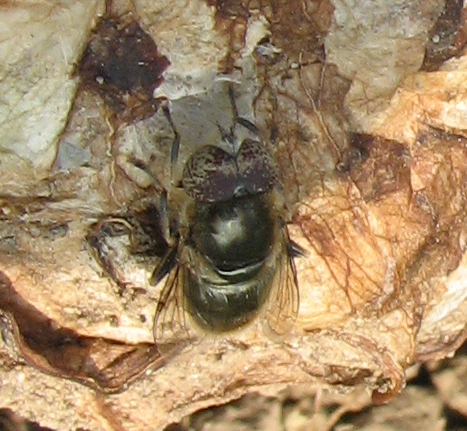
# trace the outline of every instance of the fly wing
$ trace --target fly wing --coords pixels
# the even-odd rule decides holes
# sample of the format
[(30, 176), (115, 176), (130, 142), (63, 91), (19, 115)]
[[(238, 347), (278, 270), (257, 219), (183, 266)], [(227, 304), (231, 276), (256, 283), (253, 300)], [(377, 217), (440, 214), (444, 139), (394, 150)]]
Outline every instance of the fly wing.
[[(177, 263), (172, 265), (162, 261), (160, 267), (165, 264), (168, 273), (157, 304), (153, 328), (155, 341), (159, 348), (165, 345), (172, 346), (178, 345), (185, 342), (192, 342), (196, 336), (191, 329), (188, 321), (183, 290), (186, 277), (185, 275), (186, 269)], [(157, 281), (163, 281), (156, 278), (162, 278), (154, 275)], [(155, 274), (159, 273), (157, 268)]]
[(299, 293), (296, 270), (294, 260), (294, 251), (286, 229), (285, 227), (282, 234), (282, 247), (276, 261), (276, 270), (270, 295), (266, 308), (264, 321), (266, 333), (272, 337), (283, 336), (291, 330), (295, 323), (298, 314), (299, 304)]

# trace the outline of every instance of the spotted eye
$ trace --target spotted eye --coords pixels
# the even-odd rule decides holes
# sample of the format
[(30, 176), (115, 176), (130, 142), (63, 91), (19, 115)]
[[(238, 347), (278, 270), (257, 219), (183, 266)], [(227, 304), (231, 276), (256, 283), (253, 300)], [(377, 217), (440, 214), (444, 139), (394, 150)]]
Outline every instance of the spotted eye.
[(182, 185), (186, 192), (193, 198), (201, 202), (218, 202), (228, 200), (232, 198), (237, 187), (237, 169), (235, 159), (229, 154), (218, 147), (210, 146), (205, 146), (193, 155), (186, 164), (183, 172)]
[(248, 194), (254, 194), (266, 191), (276, 183), (277, 179), (275, 164), (269, 155), (260, 143), (252, 140), (244, 140), (237, 156), (237, 162), (239, 173), (239, 177), (238, 181)]

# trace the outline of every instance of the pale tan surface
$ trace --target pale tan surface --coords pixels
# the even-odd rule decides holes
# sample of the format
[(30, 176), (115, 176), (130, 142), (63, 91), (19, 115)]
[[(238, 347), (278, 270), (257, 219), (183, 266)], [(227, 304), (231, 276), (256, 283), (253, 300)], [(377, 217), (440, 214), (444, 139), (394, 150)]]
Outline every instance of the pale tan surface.
[[(429, 32), (441, 8), (440, 2), (423, 2), (423, 10), (407, 12), (401, 0), (391, 8), (366, 8), (371, 2), (359, 2), (359, 9), (347, 2), (334, 2), (335, 16), (329, 2), (302, 3), (299, 26), (286, 5), (252, 10), (248, 17), (227, 18), (201, 0), (179, 1), (113, 2), (113, 14), (132, 13), (172, 63), (165, 72), (165, 84), (155, 91), (172, 99), (173, 116), (182, 137), (181, 164), (194, 146), (219, 140), (217, 122), (230, 122), (225, 94), (217, 91), (214, 76), (225, 67), (227, 46), (235, 46), (230, 58), (244, 72), (234, 71), (228, 79), (239, 82), (239, 111), (258, 125), (262, 139), (279, 162), (289, 208), (291, 237), (308, 252), (296, 261), (301, 299), (297, 328), (282, 341), (270, 341), (258, 321), (243, 331), (225, 337), (207, 338), (169, 358), (162, 368), (144, 376), (118, 395), (104, 395), (69, 380), (46, 375), (15, 359), (14, 342), (2, 344), (0, 403), (55, 429), (138, 430), (159, 429), (201, 408), (219, 404), (260, 389), (273, 395), (290, 383), (320, 384), (345, 393), (355, 385), (390, 395), (405, 386), (404, 370), (416, 360), (439, 359), (453, 352), (465, 337), (467, 297), (465, 247), (467, 164), (464, 58), (450, 61), (438, 72), (418, 72)], [(152, 320), (160, 288), (147, 283), (153, 263), (122, 259), (119, 268), (129, 288), (120, 295), (116, 285), (95, 262), (85, 241), (90, 225), (104, 214), (124, 214), (136, 199), (152, 199), (161, 190), (153, 184), (153, 175), (166, 187), (170, 185), (168, 162), (173, 135), (161, 112), (132, 124), (110, 122), (110, 113), (98, 95), (84, 91), (74, 94), (79, 81), (71, 73), (94, 23), (104, 10), (103, 2), (75, 4), (68, 12), (61, 3), (0, 2), (1, 16), (21, 17), (24, 23), (3, 32), (19, 32), (13, 56), (9, 38), (0, 38), (1, 61), (0, 81), (5, 108), (16, 120), (0, 114), (0, 156), (2, 203), (0, 270), (8, 277), (17, 293), (60, 327), (70, 328), (82, 336), (107, 338), (131, 344), (153, 341)], [(348, 174), (335, 172), (336, 163), (343, 160), (349, 144), (349, 129), (400, 141), (397, 147), (383, 140), (375, 144), (376, 151)], [(270, 32), (277, 51), (270, 64), (252, 61), (253, 46)], [(203, 118), (188, 95), (201, 100), (207, 92), (213, 114)], [(75, 150), (69, 155), (53, 166), (55, 152), (66, 144)], [(332, 63), (323, 68), (317, 60), (322, 42)], [(148, 164), (152, 175), (130, 164), (133, 157)], [(395, 22), (375, 33), (370, 30), (387, 19), (391, 12)], [(29, 25), (37, 33), (37, 46), (24, 39)], [(50, 234), (52, 227), (65, 222), (69, 229), (62, 235)], [(15, 93), (26, 92), (31, 101), (22, 108)], [(44, 67), (20, 67), (26, 60)], [(270, 144), (272, 125), (277, 129), (274, 144)], [(44, 22), (42, 34), (40, 16), (57, 17)], [(27, 197), (41, 197), (39, 204)], [(189, 123), (196, 117), (201, 124)]]

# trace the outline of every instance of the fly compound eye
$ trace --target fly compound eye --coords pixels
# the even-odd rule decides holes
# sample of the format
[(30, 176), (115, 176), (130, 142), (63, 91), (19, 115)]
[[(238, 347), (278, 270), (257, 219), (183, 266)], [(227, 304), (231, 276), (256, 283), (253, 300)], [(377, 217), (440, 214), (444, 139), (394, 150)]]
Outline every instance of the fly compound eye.
[(182, 184), (184, 189), (189, 196), (200, 202), (215, 202), (226, 201), (232, 198), (237, 187), (237, 169), (235, 159), (229, 154), (220, 148), (212, 146), (205, 146), (193, 155), (187, 162), (183, 171)]
[(275, 165), (273, 161), (269, 155), (259, 142), (251, 140), (244, 140), (237, 156), (237, 162), (239, 173), (239, 177), (238, 181), (247, 193), (251, 195), (267, 191), (277, 182), (277, 177)]
[(233, 157), (219, 147), (206, 146), (193, 155), (186, 163), (183, 173), (182, 184), (184, 189), (191, 197), (200, 202), (220, 202), (229, 200), (236, 196), (248, 194), (252, 195), (269, 190), (277, 181), (276, 167), (272, 159), (259, 142), (251, 140), (245, 140), (242, 144), (237, 155)]

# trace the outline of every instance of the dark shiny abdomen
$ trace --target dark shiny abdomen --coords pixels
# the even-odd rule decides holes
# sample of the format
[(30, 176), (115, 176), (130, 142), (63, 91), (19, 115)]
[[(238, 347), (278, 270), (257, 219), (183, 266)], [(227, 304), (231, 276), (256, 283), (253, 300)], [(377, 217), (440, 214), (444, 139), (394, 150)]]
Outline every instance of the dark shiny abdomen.
[(201, 326), (215, 332), (229, 331), (251, 321), (268, 297), (275, 271), (275, 267), (267, 268), (265, 262), (271, 252), (275, 229), (274, 221), (265, 195), (257, 194), (234, 198), (226, 202), (206, 203), (196, 203), (196, 218), (197, 222), (192, 228), (189, 241), (196, 245), (196, 251), (207, 259), (211, 271), (203, 271), (198, 268), (186, 271), (185, 296), (190, 313)]

